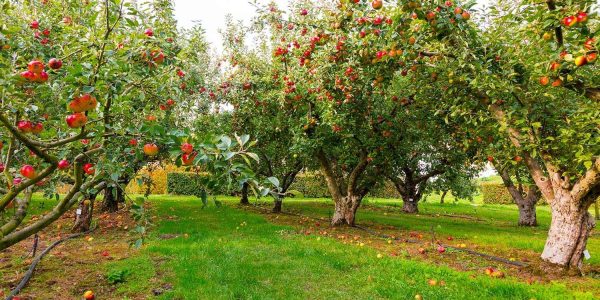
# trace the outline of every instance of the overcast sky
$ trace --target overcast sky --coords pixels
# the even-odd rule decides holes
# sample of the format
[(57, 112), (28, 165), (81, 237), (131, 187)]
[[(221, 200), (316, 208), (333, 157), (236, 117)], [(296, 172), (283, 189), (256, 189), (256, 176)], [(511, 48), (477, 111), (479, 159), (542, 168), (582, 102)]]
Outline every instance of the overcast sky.
[[(214, 0), (210, 1), (204, 0), (174, 0), (175, 3), (176, 17), (181, 27), (189, 28), (198, 20), (206, 31), (207, 40), (215, 47), (221, 48), (221, 37), (219, 33), (219, 29), (224, 27), (225, 17), (229, 13), (237, 20), (244, 20), (247, 24), (255, 15), (256, 10), (253, 6), (249, 4), (249, 0)], [(289, 0), (275, 0), (281, 8), (287, 8)], [(477, 0), (481, 3), (486, 3), (491, 0)], [(259, 3), (268, 3), (270, 0), (263, 0)]]

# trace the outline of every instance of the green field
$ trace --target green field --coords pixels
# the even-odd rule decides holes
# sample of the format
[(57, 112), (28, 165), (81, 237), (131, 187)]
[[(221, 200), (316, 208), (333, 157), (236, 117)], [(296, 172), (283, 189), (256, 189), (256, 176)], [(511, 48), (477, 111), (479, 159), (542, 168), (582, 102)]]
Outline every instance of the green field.
[[(424, 299), (592, 299), (598, 295), (599, 279), (578, 279), (578, 285), (567, 285), (570, 279), (542, 284), (528, 284), (516, 278), (495, 279), (476, 272), (457, 271), (444, 265), (403, 257), (377, 257), (377, 249), (343, 244), (336, 239), (297, 234), (291, 226), (274, 224), (262, 215), (235, 207), (235, 198), (220, 197), (226, 205), (219, 208), (211, 206), (202, 210), (200, 200), (188, 197), (152, 196), (151, 201), (153, 213), (158, 216), (150, 241), (140, 252), (128, 259), (103, 265), (106, 273), (123, 272), (127, 274), (125, 283), (117, 285), (116, 294), (125, 297), (146, 294), (156, 285), (165, 284), (169, 287), (156, 299), (414, 299), (415, 295), (422, 295)], [(549, 220), (547, 208), (541, 207), (538, 211), (541, 226), (534, 229), (515, 227), (517, 212), (513, 207), (479, 205), (467, 203), (442, 204), (424, 203), (419, 216), (409, 216), (398, 213), (397, 201), (369, 199), (358, 215), (358, 224), (388, 224), (403, 229), (427, 232), (432, 225), (440, 236), (451, 235), (460, 240), (481, 245), (487, 249), (496, 249), (501, 253), (511, 247), (540, 252)], [(314, 216), (326, 216), (333, 208), (327, 199), (293, 199), (285, 202), (284, 209)], [(593, 253), (600, 253), (600, 240), (595, 236), (590, 239), (589, 251)], [(446, 281), (444, 286), (427, 284), (430, 279)], [(484, 221), (456, 218), (452, 215), (470, 216)], [(600, 260), (595, 258), (585, 263), (599, 264)], [(160, 284), (151, 279), (160, 278)]]

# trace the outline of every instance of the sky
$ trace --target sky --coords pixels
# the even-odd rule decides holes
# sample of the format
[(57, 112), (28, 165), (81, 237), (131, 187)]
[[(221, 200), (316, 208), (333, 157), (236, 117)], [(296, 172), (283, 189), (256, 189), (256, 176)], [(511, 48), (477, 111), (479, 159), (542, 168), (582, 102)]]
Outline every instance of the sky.
[[(175, 4), (175, 13), (180, 27), (189, 28), (199, 21), (206, 31), (207, 40), (217, 49), (221, 48), (222, 41), (218, 30), (225, 26), (225, 15), (230, 14), (237, 20), (242, 20), (247, 24), (255, 15), (256, 9), (248, 2), (251, 0), (174, 0)], [(275, 0), (278, 4), (280, 8), (287, 8), (289, 0)], [(491, 0), (478, 0), (478, 6), (487, 3)], [(270, 0), (261, 0), (260, 3), (268, 3)]]

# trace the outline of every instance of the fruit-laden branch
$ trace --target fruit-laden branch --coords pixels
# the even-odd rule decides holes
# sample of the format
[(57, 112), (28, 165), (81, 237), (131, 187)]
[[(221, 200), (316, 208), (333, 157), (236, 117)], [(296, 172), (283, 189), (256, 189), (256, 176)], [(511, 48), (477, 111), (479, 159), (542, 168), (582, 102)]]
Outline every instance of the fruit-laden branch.
[[(554, 191), (552, 185), (552, 183), (546, 175), (544, 171), (537, 161), (537, 160), (532, 157), (529, 152), (522, 147), (520, 140), (521, 136), (520, 132), (511, 126), (508, 121), (505, 113), (497, 104), (489, 105), (489, 109), (496, 121), (501, 125), (506, 127), (509, 135), (509, 139), (513, 145), (523, 153), (526, 165), (530, 172), (532, 177), (547, 201), (553, 201), (554, 197)], [(551, 163), (544, 161), (547, 165), (546, 169), (550, 174), (552, 178), (556, 174), (556, 170)]]
[(29, 138), (23, 134), (14, 126), (10, 122), (3, 113), (0, 113), (0, 122), (3, 126), (9, 130), (12, 135), (20, 141), (35, 154), (39, 157), (43, 158), (47, 162), (51, 164), (56, 164), (57, 160), (56, 158), (43, 151), (37, 146)]
[(82, 163), (86, 157), (104, 151), (104, 148), (96, 148), (80, 154), (75, 158), (74, 165), (74, 172), (75, 182), (69, 191), (59, 203), (54, 207), (52, 211), (47, 214), (34, 223), (17, 231), (6, 233), (3, 232), (0, 241), (0, 251), (5, 249), (27, 238), (43, 229), (56, 220), (67, 211), (85, 195), (84, 192), (93, 187), (97, 190), (103, 189), (106, 183), (99, 180), (97, 175), (84, 184)]

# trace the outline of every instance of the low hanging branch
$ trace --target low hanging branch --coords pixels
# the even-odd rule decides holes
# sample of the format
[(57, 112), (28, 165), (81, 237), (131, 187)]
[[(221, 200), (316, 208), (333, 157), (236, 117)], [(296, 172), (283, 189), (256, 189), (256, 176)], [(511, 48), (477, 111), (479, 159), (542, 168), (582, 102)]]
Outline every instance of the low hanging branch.
[(53, 249), (64, 242), (81, 236), (86, 235), (94, 231), (98, 227), (95, 227), (90, 230), (86, 232), (74, 234), (68, 236), (53, 243), (49, 246), (38, 256), (34, 259), (28, 270), (20, 282), (15, 289), (11, 291), (11, 293), (7, 296), (6, 300), (11, 300), (18, 294), (19, 294), (29, 281), (32, 278), (34, 270), (41, 261), (45, 255), (46, 255)]

